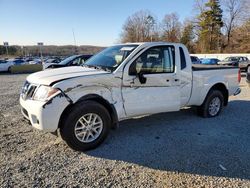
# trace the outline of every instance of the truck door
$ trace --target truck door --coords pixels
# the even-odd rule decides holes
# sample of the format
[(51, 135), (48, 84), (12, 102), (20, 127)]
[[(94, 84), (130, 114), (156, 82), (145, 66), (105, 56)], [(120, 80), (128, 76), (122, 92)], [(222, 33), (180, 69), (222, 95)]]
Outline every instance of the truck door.
[[(175, 53), (179, 55), (177, 55), (177, 61), (179, 61), (180, 66), (178, 66), (178, 74), (180, 81), (180, 95), (181, 107), (187, 105), (191, 96), (192, 90), (193, 77), (192, 74), (192, 64), (191, 59), (189, 55), (189, 53), (186, 47), (184, 46), (180, 46), (178, 50), (179, 50), (179, 53)], [(195, 84), (197, 84), (196, 82)]]
[(123, 81), (122, 92), (124, 103), (124, 105), (127, 116), (134, 116), (164, 112), (171, 111), (178, 111), (180, 108), (180, 81), (176, 73), (175, 58), (175, 47), (170, 45), (168, 46), (159, 46), (150, 48), (145, 51), (134, 60), (126, 65), (124, 69), (123, 76)]

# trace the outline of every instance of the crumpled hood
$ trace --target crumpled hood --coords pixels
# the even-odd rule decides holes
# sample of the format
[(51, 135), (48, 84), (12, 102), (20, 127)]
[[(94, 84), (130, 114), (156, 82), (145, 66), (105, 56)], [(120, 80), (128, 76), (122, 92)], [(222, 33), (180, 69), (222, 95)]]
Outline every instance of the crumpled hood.
[(55, 69), (45, 70), (47, 71), (42, 71), (35, 73), (32, 74), (27, 77), (27, 81), (34, 84), (50, 85), (52, 83), (58, 81), (75, 77), (79, 77), (86, 76), (103, 74), (107, 74), (109, 73), (102, 70), (100, 70), (78, 66), (73, 66), (75, 67), (68, 67)]

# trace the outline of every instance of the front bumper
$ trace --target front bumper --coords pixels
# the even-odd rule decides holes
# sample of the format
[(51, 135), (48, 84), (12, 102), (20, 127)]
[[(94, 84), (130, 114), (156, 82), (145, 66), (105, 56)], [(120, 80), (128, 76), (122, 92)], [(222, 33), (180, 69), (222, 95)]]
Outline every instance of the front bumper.
[(57, 130), (59, 122), (61, 115), (66, 107), (70, 104), (64, 96), (60, 94), (59, 94), (46, 102), (36, 101), (29, 99), (25, 100), (21, 97), (20, 96), (21, 111), (24, 117), (29, 120), (32, 126), (37, 129), (42, 130), (46, 132), (54, 132)]

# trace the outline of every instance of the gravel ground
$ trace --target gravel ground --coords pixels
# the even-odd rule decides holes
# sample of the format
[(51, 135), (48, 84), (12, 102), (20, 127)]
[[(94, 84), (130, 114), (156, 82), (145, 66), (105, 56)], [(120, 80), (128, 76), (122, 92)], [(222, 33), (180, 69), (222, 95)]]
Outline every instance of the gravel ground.
[(250, 89), (246, 86), (244, 77), (241, 84), (242, 92), (238, 97), (231, 97), (229, 105), (218, 118), (206, 119), (197, 117), (193, 109), (185, 109), (180, 112), (161, 114), (122, 122), (119, 129), (112, 131), (106, 142), (96, 149), (85, 153), (72, 151), (62, 140), (48, 133), (44, 133), (33, 129), (21, 116), (18, 100), (20, 89), (27, 75), (0, 75), (0, 187), (51, 187), (66, 186), (71, 187), (75, 186), (84, 187), (250, 187)]

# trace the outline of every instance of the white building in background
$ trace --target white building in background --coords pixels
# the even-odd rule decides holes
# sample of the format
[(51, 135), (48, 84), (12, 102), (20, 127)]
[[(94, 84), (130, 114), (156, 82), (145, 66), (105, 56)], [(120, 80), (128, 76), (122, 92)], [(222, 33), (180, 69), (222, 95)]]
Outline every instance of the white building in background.
[(197, 56), (199, 58), (216, 58), (220, 60), (224, 60), (226, 57), (239, 56), (248, 57), (249, 60), (250, 58), (250, 53), (247, 53), (243, 54), (190, 54), (193, 56)]

